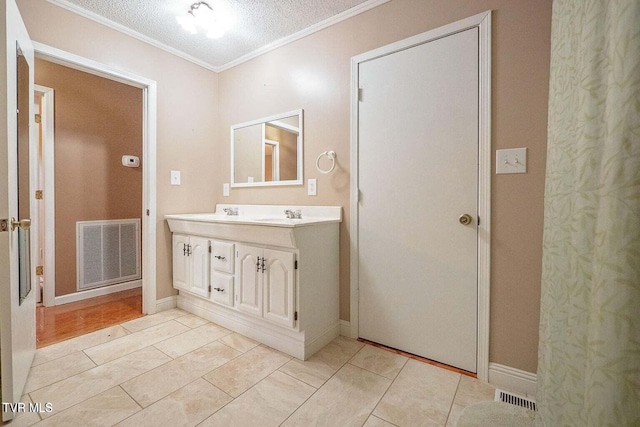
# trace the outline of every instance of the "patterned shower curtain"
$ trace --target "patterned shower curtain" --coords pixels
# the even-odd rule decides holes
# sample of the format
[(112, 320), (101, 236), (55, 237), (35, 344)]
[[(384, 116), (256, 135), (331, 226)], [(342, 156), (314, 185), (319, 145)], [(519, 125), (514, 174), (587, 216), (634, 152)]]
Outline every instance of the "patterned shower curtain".
[(536, 421), (537, 426), (640, 426), (640, 0), (555, 0), (553, 6), (547, 166), (545, 196), (542, 291), (537, 400), (539, 409)]

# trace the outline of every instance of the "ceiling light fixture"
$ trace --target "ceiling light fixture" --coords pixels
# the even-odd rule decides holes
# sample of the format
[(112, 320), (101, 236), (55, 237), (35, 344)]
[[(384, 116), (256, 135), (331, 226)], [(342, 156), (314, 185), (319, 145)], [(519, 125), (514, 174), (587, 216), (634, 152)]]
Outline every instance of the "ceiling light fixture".
[(216, 39), (222, 37), (224, 34), (224, 29), (217, 15), (208, 3), (201, 1), (191, 5), (190, 9), (186, 14), (177, 16), (176, 20), (184, 29), (192, 34), (197, 34), (199, 28), (205, 31), (208, 38)]

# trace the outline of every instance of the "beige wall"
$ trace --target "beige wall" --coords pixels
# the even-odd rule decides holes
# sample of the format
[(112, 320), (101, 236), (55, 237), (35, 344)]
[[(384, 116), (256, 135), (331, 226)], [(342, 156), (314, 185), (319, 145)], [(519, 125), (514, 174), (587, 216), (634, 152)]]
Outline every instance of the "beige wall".
[(76, 292), (76, 221), (140, 218), (142, 210), (142, 169), (122, 167), (121, 158), (124, 154), (142, 157), (142, 90), (129, 86), (39, 59), (35, 61), (35, 83), (54, 89), (55, 109), (55, 181), (56, 291), (56, 296), (65, 295)]
[[(551, 8), (551, 0), (476, 0), (394, 0), (379, 7), (221, 73), (219, 77), (220, 105), (217, 149), (222, 158), (228, 158), (228, 128), (233, 124), (300, 108), (305, 110), (304, 177), (318, 179), (318, 197), (306, 196), (306, 186), (277, 188), (233, 188), (229, 198), (220, 197), (222, 183), (229, 181), (229, 166), (221, 162), (215, 172), (216, 202), (339, 205), (344, 208), (344, 219), (340, 229), (340, 313), (342, 319), (349, 319), (349, 259), (350, 57), (490, 9), (494, 11), (492, 38), (492, 148), (528, 147), (528, 173), (523, 175), (493, 175), (492, 180), (492, 255), (490, 361), (532, 372), (536, 372), (540, 290), (544, 171), (545, 163)], [(336, 151), (338, 165), (331, 175), (320, 174), (314, 167), (317, 154), (330, 149)]]
[[(340, 238), (341, 318), (349, 319), (349, 117), (350, 57), (489, 9), (494, 11), (492, 37), (492, 148), (528, 147), (528, 173), (521, 175), (493, 175), (492, 180), (492, 255), (490, 361), (532, 372), (536, 371), (540, 290), (542, 225), (551, 13), (551, 0), (395, 0), (217, 75), (40, 0), (17, 0), (30, 34), (35, 40), (157, 80), (159, 103), (158, 132), (158, 299), (172, 294), (170, 271), (170, 235), (161, 216), (167, 213), (184, 211), (199, 212), (212, 210), (215, 203), (261, 203), (339, 205), (345, 209)], [(297, 109), (305, 109), (305, 179), (318, 178), (318, 197), (308, 197), (304, 186), (272, 188), (233, 188), (230, 197), (222, 197), (222, 184), (229, 181), (229, 127), (234, 124)], [(319, 153), (331, 149), (338, 155), (336, 171), (328, 175), (317, 173), (314, 160)], [(170, 169), (183, 170), (183, 186), (169, 186)]]
[[(218, 103), (217, 74), (175, 56), (42, 0), (16, 0), (30, 37), (34, 40), (156, 81), (158, 90), (157, 147), (157, 298), (161, 299), (176, 294), (171, 284), (171, 236), (163, 216), (169, 213), (212, 211), (214, 203), (213, 169), (221, 161), (214, 144)], [(180, 170), (182, 174), (182, 186), (170, 186), (170, 170)]]

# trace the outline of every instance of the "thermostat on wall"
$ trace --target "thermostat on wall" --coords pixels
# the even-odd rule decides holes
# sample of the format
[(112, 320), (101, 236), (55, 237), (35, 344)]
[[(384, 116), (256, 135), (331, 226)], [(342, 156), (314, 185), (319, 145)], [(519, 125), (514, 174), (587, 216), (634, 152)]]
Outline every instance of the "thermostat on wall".
[(130, 167), (139, 167), (140, 164), (139, 157), (135, 156), (125, 155), (123, 156), (122, 157), (122, 162), (123, 166)]

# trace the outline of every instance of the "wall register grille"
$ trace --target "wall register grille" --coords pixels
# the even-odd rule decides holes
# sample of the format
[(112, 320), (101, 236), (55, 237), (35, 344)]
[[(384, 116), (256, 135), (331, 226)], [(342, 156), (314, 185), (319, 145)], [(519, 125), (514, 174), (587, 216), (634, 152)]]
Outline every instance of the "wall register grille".
[(77, 222), (77, 287), (78, 291), (141, 279), (140, 226), (140, 219), (123, 219), (121, 220), (91, 221)]
[(532, 399), (522, 397), (508, 392), (500, 389), (496, 389), (495, 396), (495, 401), (508, 403), (514, 405), (523, 407), (530, 410), (537, 411), (536, 402)]

